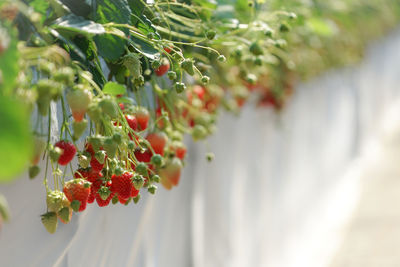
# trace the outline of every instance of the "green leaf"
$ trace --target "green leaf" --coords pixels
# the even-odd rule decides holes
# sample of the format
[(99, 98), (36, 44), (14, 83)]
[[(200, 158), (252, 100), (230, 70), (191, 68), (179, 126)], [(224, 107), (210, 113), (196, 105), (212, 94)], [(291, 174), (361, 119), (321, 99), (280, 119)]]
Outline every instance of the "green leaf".
[(102, 34), (106, 32), (103, 26), (102, 25), (89, 20), (84, 19), (83, 17), (77, 16), (73, 14), (69, 14), (69, 15), (64, 16), (56, 20), (52, 27), (58, 31), (63, 31), (75, 33), (80, 34), (87, 36), (97, 35), (98, 34)]
[(314, 18), (310, 18), (307, 22), (307, 25), (312, 31), (318, 35), (327, 37), (332, 36), (335, 32), (335, 26), (333, 22), (328, 20), (320, 19), (322, 18), (312, 17)]
[(140, 39), (133, 36), (132, 35), (130, 42), (131, 45), (135, 47), (136, 51), (141, 54), (148, 58), (153, 60), (159, 57), (159, 51), (156, 49), (151, 45)]
[(133, 104), (133, 100), (131, 98), (127, 97), (119, 97), (118, 99), (117, 97), (117, 102), (120, 103), (122, 103)]
[(128, 3), (132, 12), (131, 23), (136, 26), (138, 24), (139, 20), (139, 19), (142, 15), (145, 7), (142, 1), (140, 0), (128, 0)]
[[(107, 23), (112, 22), (120, 24), (130, 24), (131, 10), (128, 4), (127, 0), (97, 0), (97, 11), (95, 15), (95, 21), (103, 24)], [(123, 38), (115, 36), (111, 34), (103, 34), (95, 37), (94, 39), (98, 48), (99, 53), (105, 60), (110, 61), (116, 61), (125, 51), (126, 40)], [(125, 28), (124, 32), (127, 34), (128, 32)]]
[(10, 38), (10, 42), (7, 50), (0, 54), (0, 70), (1, 74), (0, 81), (0, 93), (5, 95), (9, 95), (14, 88), (19, 70), (18, 65), (18, 60), (19, 56), (17, 48), (17, 40), (15, 37), (15, 31), (11, 31), (11, 30), (7, 32), (0, 24), (0, 38)]
[(37, 13), (41, 14), (40, 19), (41, 25), (46, 19), (46, 13), (50, 6), (48, 2), (43, 0), (33, 0), (29, 2), (30, 7), (32, 7)]
[(104, 85), (103, 89), (103, 93), (116, 96), (117, 95), (122, 95), (126, 93), (126, 89), (124, 85), (114, 82), (108, 82)]
[(26, 168), (32, 155), (33, 142), (30, 132), (30, 119), (29, 114), (25, 108), (25, 106), (13, 99), (0, 95), (0, 125), (3, 126), (0, 132), (0, 182), (6, 182), (12, 180)]

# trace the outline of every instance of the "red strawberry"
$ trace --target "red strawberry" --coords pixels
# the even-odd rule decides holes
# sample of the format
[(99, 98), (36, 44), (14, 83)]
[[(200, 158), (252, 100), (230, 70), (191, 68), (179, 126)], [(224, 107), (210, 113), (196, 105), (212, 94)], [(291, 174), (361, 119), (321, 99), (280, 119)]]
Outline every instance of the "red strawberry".
[[(89, 143), (88, 143), (84, 146), (86, 147), (86, 151), (90, 153), (91, 155), (90, 165), (91, 165), (93, 171), (95, 172), (99, 172), (103, 169), (104, 165), (104, 163), (102, 164), (96, 159), (95, 154), (95, 153), (91, 144)], [(106, 154), (104, 161), (105, 162), (106, 162), (107, 156)], [(102, 149), (102, 147), (99, 148)]]
[(99, 207), (103, 207), (109, 205), (110, 202), (114, 196), (114, 193), (110, 193), (109, 197), (105, 200), (102, 199), (100, 195), (101, 194), (96, 193), (96, 201), (99, 206)]
[(87, 201), (91, 190), (90, 187), (90, 182), (87, 181), (83, 179), (74, 179), (65, 183), (63, 191), (68, 200), (72, 203), (70, 204), (73, 205), (72, 201), (78, 201), (80, 202), (79, 211), (83, 211), (86, 207)]
[(125, 107), (123, 103), (119, 103), (119, 106), (122, 111), (123, 109), (124, 111)]
[(72, 143), (63, 141), (60, 141), (56, 143), (55, 146), (58, 147), (63, 150), (63, 151), (58, 160), (58, 163), (61, 165), (66, 165), (72, 160), (76, 153), (76, 149), (74, 145)]
[(135, 186), (132, 186), (131, 195), (132, 198), (134, 198), (139, 194), (139, 190), (136, 189)]
[(92, 94), (89, 90), (82, 88), (77, 88), (68, 92), (66, 97), (72, 113), (73, 118), (74, 117), (75, 121), (80, 122), (83, 118), (87, 110), (92, 98)]
[(101, 179), (103, 176), (101, 172), (95, 171), (92, 169), (87, 179), (89, 181), (92, 183), (91, 190), (88, 200), (88, 203), (93, 203), (96, 197), (97, 193), (98, 189), (99, 190), (103, 183), (102, 179)]
[(203, 100), (206, 92), (204, 87), (199, 85), (195, 85), (194, 87), (193, 85), (192, 91), (187, 91), (187, 98), (189, 103), (191, 103), (193, 98), (193, 96), (192, 92), (199, 98), (201, 100)]
[(131, 115), (125, 115), (125, 117), (127, 121), (129, 126), (132, 130), (136, 131), (138, 129), (137, 125), (138, 126), (137, 118), (135, 116)]
[(179, 159), (183, 160), (186, 154), (187, 150), (185, 146), (183, 145), (181, 146), (179, 146), (175, 147), (175, 154)]
[(150, 162), (152, 155), (152, 153), (148, 150), (147, 150), (142, 153), (141, 153), (140, 149), (136, 149), (138, 150), (135, 150), (134, 154), (136, 158), (139, 162)]
[(161, 76), (162, 76), (169, 70), (170, 66), (170, 65), (169, 61), (165, 58), (163, 58), (163, 60), (161, 62), (161, 66), (155, 70), (155, 74), (160, 77)]
[[(104, 165), (104, 163), (102, 164), (98, 161), (97, 160), (93, 155), (90, 162), (90, 164), (93, 170), (99, 172), (103, 169)], [(106, 157), (107, 159), (107, 156)]]
[(166, 46), (165, 48), (164, 46), (164, 51), (168, 53), (171, 53), (172, 49), (171, 51), (171, 48)]
[(111, 187), (111, 192), (117, 193), (120, 198), (128, 199), (131, 195), (132, 188), (133, 184), (131, 179), (133, 175), (132, 173), (126, 172), (125, 173), (119, 176), (113, 175), (111, 179), (112, 182)]
[(136, 112), (135, 114), (137, 119), (137, 123), (138, 123), (140, 131), (141, 130), (145, 130), (147, 128), (149, 119), (150, 118), (149, 113), (146, 108), (139, 108)]
[(125, 204), (129, 199), (130, 198), (122, 198), (119, 196), (118, 195), (118, 199), (121, 204)]
[(162, 184), (168, 189), (171, 189), (170, 185), (176, 186), (179, 182), (181, 174), (182, 164), (180, 160), (176, 157), (175, 157), (167, 163), (165, 167), (160, 170), (160, 176)]
[(164, 155), (164, 149), (167, 142), (167, 137), (164, 132), (160, 132), (158, 133), (150, 133), (146, 138), (149, 142), (151, 146), (156, 154)]

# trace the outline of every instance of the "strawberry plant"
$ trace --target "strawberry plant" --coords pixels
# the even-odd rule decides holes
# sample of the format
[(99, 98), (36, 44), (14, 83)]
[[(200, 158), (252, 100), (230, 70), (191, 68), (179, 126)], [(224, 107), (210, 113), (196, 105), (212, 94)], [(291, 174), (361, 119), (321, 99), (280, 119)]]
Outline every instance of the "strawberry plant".
[[(249, 101), (261, 107), (271, 107), (277, 111), (284, 107), (292, 93), (296, 81), (310, 77), (329, 67), (342, 65), (357, 60), (367, 41), (395, 25), (400, 16), (400, 0), (340, 1), (344, 8), (337, 9), (337, 0), (317, 0), (307, 4), (302, 1), (230, 1), (176, 1), (160, 0), (150, 3), (139, 0), (58, 1), (32, 0), (0, 0), (0, 125), (8, 125), (0, 133), (0, 160), (0, 180), (9, 180), (29, 165), (29, 177), (42, 180), (46, 190), (46, 210), (41, 218), (46, 229), (53, 234), (56, 230), (59, 220), (68, 224), (73, 213), (84, 211), (88, 204), (96, 203), (101, 207), (119, 203), (125, 205), (138, 202), (143, 193), (155, 194), (159, 183), (168, 190), (179, 184), (188, 152), (182, 137), (189, 135), (196, 141), (204, 140), (215, 131), (219, 111), (223, 109), (236, 113)], [(60, 125), (54, 125), (57, 112), (61, 115)], [(210, 162), (214, 156), (210, 152), (206, 157)], [(42, 159), (44, 163), (44, 170), (38, 166)]]

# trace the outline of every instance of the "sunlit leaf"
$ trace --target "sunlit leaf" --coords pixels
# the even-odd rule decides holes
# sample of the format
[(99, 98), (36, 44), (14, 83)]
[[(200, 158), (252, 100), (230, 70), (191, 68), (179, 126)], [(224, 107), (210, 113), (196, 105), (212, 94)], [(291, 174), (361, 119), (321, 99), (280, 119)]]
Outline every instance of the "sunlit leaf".
[(25, 106), (13, 99), (0, 95), (0, 124), (1, 128), (0, 133), (0, 182), (6, 182), (12, 180), (26, 168), (32, 154), (32, 137), (30, 133), (30, 120), (29, 115), (25, 108)]
[(103, 92), (103, 93), (116, 96), (117, 95), (122, 95), (126, 93), (126, 89), (124, 85), (114, 82), (108, 82), (104, 85)]

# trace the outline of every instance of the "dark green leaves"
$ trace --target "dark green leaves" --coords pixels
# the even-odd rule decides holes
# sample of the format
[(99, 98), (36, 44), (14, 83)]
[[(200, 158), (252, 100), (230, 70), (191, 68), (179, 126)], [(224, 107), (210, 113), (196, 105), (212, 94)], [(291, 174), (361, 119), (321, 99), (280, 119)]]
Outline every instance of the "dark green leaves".
[(63, 31), (82, 34), (83, 35), (88, 36), (105, 33), (105, 29), (102, 25), (89, 20), (85, 20), (83, 17), (77, 16), (73, 14), (70, 14), (57, 19), (52, 27), (57, 30), (59, 31)]
[[(97, 3), (97, 11), (95, 17), (95, 21), (101, 23), (107, 23), (111, 22), (121, 24), (129, 24), (131, 17), (131, 10), (128, 4), (127, 0), (98, 0)], [(98, 48), (99, 53), (102, 57), (108, 61), (116, 61), (125, 51), (126, 40), (122, 38), (109, 34), (103, 34), (95, 37), (95, 41)], [(125, 29), (125, 34), (129, 33)]]

